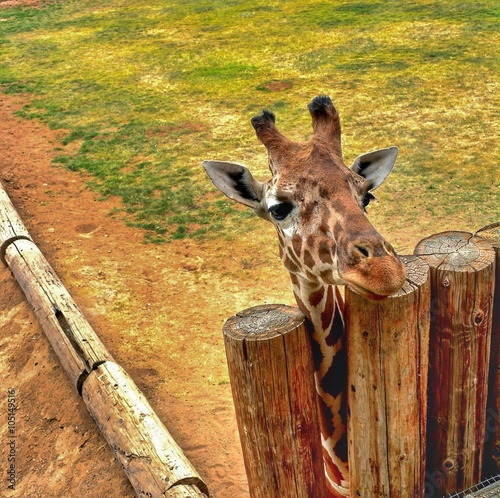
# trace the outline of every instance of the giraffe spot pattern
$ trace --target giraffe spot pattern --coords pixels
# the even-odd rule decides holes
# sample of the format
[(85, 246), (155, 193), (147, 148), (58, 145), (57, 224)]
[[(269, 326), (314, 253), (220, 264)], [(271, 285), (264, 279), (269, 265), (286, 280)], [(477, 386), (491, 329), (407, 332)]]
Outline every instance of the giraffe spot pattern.
[(304, 263), (308, 268), (313, 269), (316, 264), (316, 262), (313, 257), (310, 251), (306, 249), (304, 251), (303, 259)]
[(319, 408), (319, 413), (321, 414), (320, 419), (321, 430), (322, 434), (333, 434), (335, 429), (333, 423), (333, 415), (330, 408), (326, 403), (323, 398), (317, 397)]
[(333, 264), (333, 255), (332, 257), (333, 250), (332, 246), (325, 240), (321, 240), (318, 245), (318, 256), (321, 262), (325, 263), (326, 264)]
[(309, 301), (312, 307), (317, 307), (323, 299), (325, 290), (323, 286), (317, 291), (312, 293), (309, 297)]
[(292, 246), (293, 250), (297, 256), (297, 257), (301, 257), (302, 241), (300, 235), (296, 234), (292, 237)]
[(340, 312), (336, 312), (333, 320), (329, 335), (327, 336), (325, 341), (328, 346), (334, 346), (338, 341), (344, 337), (344, 323)]
[[(310, 336), (313, 339), (310, 341), (314, 366), (316, 373), (320, 369), (323, 359), (323, 354), (319, 342), (313, 338), (314, 328), (311, 322), (308, 320), (308, 324), (310, 327)], [(318, 401), (319, 400), (324, 403), (323, 399), (318, 397)], [(320, 409), (320, 413), (322, 413), (321, 411)]]
[(347, 463), (348, 459), (348, 449), (347, 434), (348, 433), (344, 432), (334, 447), (334, 451), (337, 456), (345, 463)]
[(323, 282), (327, 283), (329, 282), (332, 275), (332, 274), (331, 270), (322, 270), (319, 275)]
[(324, 391), (329, 393), (335, 398), (339, 396), (346, 388), (344, 380), (346, 378), (347, 368), (347, 361), (345, 349), (340, 349), (334, 357), (333, 357), (331, 365), (321, 380), (321, 386)]
[(292, 273), (298, 273), (300, 272), (300, 268), (297, 263), (296, 263), (289, 257), (287, 258), (283, 258), (283, 263), (286, 269)]
[[(331, 286), (327, 288), (327, 297), (324, 309), (321, 314), (321, 318), (323, 330), (329, 330), (330, 326), (335, 314), (334, 308), (335, 304), (333, 293), (333, 289)], [(328, 341), (328, 337), (332, 334), (328, 334), (327, 339)]]

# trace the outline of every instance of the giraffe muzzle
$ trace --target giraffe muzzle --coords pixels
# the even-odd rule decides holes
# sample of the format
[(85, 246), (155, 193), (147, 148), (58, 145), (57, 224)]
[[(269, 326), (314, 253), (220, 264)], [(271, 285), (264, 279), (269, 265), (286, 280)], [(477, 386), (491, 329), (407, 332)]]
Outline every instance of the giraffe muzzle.
[(406, 279), (406, 272), (402, 261), (388, 242), (381, 238), (377, 240), (366, 240), (358, 239), (350, 242), (347, 246), (347, 250), (343, 259), (341, 254), (339, 260), (339, 273), (349, 287), (368, 298), (376, 300), (384, 299), (400, 290)]

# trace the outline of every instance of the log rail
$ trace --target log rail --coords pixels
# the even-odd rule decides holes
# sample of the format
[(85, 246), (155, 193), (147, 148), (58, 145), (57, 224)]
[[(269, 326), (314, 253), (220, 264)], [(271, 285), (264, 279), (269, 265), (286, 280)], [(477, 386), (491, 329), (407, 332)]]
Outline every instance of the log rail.
[(436, 487), (443, 494), (470, 487), (481, 480), (484, 452), (485, 429), (493, 306), (493, 295), (495, 272), (495, 252), (489, 243), (483, 239), (466, 232), (444, 232), (421, 240), (415, 250), (431, 267), (431, 313), (428, 442), (427, 466), (430, 475), (440, 472), (442, 482)]
[(127, 475), (138, 496), (147, 496), (153, 498), (198, 498), (209, 497), (208, 488), (153, 410), (145, 397), (125, 371), (116, 363), (73, 300), (53, 269), (33, 241), (0, 182), (0, 261), (8, 266), (24, 292), (62, 365)]

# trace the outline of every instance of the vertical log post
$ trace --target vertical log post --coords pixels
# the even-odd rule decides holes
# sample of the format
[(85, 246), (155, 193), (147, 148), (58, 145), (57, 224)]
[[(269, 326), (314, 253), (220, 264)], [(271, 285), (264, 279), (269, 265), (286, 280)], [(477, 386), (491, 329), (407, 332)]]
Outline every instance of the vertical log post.
[(325, 486), (323, 459), (316, 405), (312, 358), (308, 337), (304, 324), (304, 316), (300, 310), (283, 305), (263, 305), (240, 312), (227, 321), (223, 329), (231, 385), (251, 498), (323, 498)]
[(346, 287), (346, 328), (348, 351), (348, 402), (349, 410), (348, 427), (351, 492), (352, 497), (373, 498), (422, 498), (424, 493), (425, 457), (426, 398), (428, 361), (430, 289), (428, 265), (418, 257), (408, 256), (403, 258), (408, 275), (406, 283), (398, 293), (383, 301), (370, 301)]
[(486, 432), (485, 443), (484, 466), (483, 477), (490, 477), (500, 473), (500, 222), (487, 226), (479, 230), (476, 235), (486, 240), (494, 247), (496, 255), (495, 289), (494, 294), (494, 305), (492, 325), (490, 367), (487, 410), (486, 413)]
[(415, 253), (421, 255), (431, 268), (431, 317), (428, 434), (428, 472), (435, 490), (434, 496), (462, 490), (480, 481), (485, 433), (485, 417), (487, 394), (494, 277), (495, 253), (490, 243), (467, 232), (444, 232), (424, 239), (416, 245)]

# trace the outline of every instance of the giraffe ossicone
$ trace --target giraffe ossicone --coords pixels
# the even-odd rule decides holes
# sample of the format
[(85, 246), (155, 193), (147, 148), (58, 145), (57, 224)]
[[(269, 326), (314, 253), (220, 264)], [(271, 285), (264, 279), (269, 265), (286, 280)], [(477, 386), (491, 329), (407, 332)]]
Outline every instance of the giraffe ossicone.
[(312, 118), (313, 134), (308, 141), (301, 143), (289, 140), (276, 127), (274, 114), (267, 109), (251, 120), (258, 137), (268, 150), (271, 178), (263, 183), (256, 180), (245, 165), (222, 161), (204, 161), (203, 166), (214, 185), (230, 198), (253, 209), (258, 216), (272, 223), (276, 228), (282, 262), (290, 274), (294, 294), (298, 304), (308, 319), (314, 361), (324, 456), (329, 496), (336, 497), (349, 496), (347, 464), (346, 418), (346, 366), (342, 319), (342, 304), (336, 285), (347, 285), (369, 299), (382, 299), (398, 291), (404, 283), (406, 276), (403, 264), (392, 247), (373, 227), (366, 216), (366, 207), (373, 197), (372, 191), (382, 184), (393, 168), (398, 152), (397, 147), (390, 147), (360, 155), (349, 169), (343, 162), (339, 116), (329, 97), (317, 96), (308, 106)]

